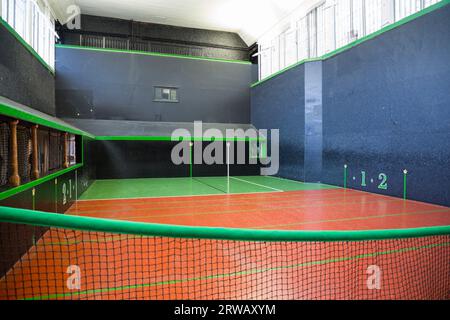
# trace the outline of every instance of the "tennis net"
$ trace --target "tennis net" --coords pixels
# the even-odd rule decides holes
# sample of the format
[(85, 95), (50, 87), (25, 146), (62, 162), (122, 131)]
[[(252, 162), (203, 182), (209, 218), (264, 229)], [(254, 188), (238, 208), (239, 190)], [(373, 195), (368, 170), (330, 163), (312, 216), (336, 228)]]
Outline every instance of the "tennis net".
[(32, 299), (36, 300), (59, 299), (203, 299), (283, 299), (450, 299), (450, 227), (440, 227), (400, 230), (340, 232), (273, 231), (170, 226), (70, 216), (0, 207), (0, 299)]

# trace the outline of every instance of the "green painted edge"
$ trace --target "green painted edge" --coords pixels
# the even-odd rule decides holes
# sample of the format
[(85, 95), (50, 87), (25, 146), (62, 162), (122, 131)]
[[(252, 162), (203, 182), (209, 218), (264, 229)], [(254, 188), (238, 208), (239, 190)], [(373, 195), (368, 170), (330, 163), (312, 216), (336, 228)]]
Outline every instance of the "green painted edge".
[(404, 173), (403, 190), (403, 199), (406, 200), (407, 200), (407, 173)]
[(8, 198), (22, 192), (35, 187), (50, 180), (54, 179), (60, 176), (77, 169), (82, 167), (84, 165), (82, 164), (77, 164), (73, 166), (59, 171), (39, 179), (32, 181), (28, 183), (8, 190), (1, 193), (0, 194), (0, 201)]
[(0, 207), (0, 222), (31, 225), (35, 226), (59, 228), (84, 231), (159, 237), (194, 239), (208, 239), (261, 242), (280, 242), (287, 241), (294, 242), (317, 241), (331, 242), (340, 241), (364, 241), (393, 239), (414, 238), (432, 236), (450, 235), (450, 226), (445, 226), (410, 229), (376, 230), (358, 231), (297, 231), (265, 230), (197, 227), (156, 224), (93, 218), (87, 217), (65, 215), (5, 207)]
[(45, 67), (54, 77), (55, 73), (55, 70), (43, 60), (43, 58), (36, 52), (34, 48), (33, 48), (15, 31), (13, 27), (9, 25), (9, 23), (4, 20), (0, 17), (0, 24), (4, 26), (24, 47)]
[[(168, 136), (98, 136), (94, 139), (101, 141), (182, 141), (185, 139), (181, 138), (174, 140)], [(197, 142), (206, 141), (262, 141), (266, 140), (262, 138), (251, 138), (247, 137), (243, 138), (236, 137), (232, 138), (210, 138), (195, 137), (191, 138), (187, 138), (186, 141), (199, 141)]]
[(441, 0), (441, 1), (414, 14), (404, 18), (362, 38), (354, 41), (344, 46), (317, 58), (305, 59), (283, 69), (273, 74), (266, 78), (251, 85), (251, 89), (270, 80), (300, 65), (304, 64), (308, 62), (321, 61), (326, 60), (335, 56), (341, 53), (359, 45), (380, 35), (393, 29), (397, 28), (418, 18), (429, 13), (439, 9), (449, 4), (450, 0)]
[(41, 118), (40, 117), (15, 108), (6, 104), (0, 103), (0, 114), (17, 119), (29, 122), (51, 128), (59, 130), (78, 135), (85, 135), (93, 138), (95, 137), (88, 133), (81, 130), (76, 129), (64, 126), (54, 122)]
[(189, 153), (190, 158), (189, 169), (190, 178), (193, 178), (193, 153), (192, 149), (193, 147), (191, 143), (189, 146), (189, 151), (190, 155)]
[(55, 48), (68, 49), (85, 50), (90, 51), (103, 52), (114, 53), (131, 54), (151, 56), (160, 57), (175, 58), (195, 60), (215, 62), (231, 63), (247, 65), (251, 65), (252, 63), (248, 61), (232, 60), (216, 58), (210, 58), (191, 56), (187, 55), (169, 54), (157, 53), (141, 51), (127, 50), (114, 49), (106, 48), (100, 48), (80, 46), (70, 45), (57, 44)]

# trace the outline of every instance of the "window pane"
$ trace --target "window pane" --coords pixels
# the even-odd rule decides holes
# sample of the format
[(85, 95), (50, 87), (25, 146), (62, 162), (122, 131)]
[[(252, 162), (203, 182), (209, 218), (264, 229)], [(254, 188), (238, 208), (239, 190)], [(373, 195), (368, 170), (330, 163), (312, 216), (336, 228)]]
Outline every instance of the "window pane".
[(176, 101), (177, 99), (177, 91), (176, 89), (172, 89), (171, 91), (171, 95), (170, 100), (172, 101)]

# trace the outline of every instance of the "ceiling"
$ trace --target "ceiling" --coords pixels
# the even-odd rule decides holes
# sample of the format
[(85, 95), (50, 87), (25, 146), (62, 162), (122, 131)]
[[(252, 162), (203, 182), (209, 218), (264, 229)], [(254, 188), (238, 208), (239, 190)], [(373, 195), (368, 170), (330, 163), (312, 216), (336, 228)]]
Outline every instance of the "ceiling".
[(125, 0), (47, 0), (55, 13), (60, 20), (66, 20), (68, 16), (66, 11), (69, 6), (75, 4), (79, 6), (82, 14), (87, 14), (131, 20), (195, 28), (235, 32), (239, 34), (248, 45), (252, 44), (266, 31), (296, 8), (311, 2), (313, 0)]

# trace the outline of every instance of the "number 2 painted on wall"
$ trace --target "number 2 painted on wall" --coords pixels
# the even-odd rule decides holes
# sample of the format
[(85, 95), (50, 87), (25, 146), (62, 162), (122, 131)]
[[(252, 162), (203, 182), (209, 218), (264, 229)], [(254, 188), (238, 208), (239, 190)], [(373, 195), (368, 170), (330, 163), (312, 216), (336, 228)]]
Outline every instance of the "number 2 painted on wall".
[(388, 188), (387, 179), (388, 179), (386, 174), (382, 173), (379, 174), (379, 179), (381, 182), (378, 187), (379, 189), (383, 190), (387, 190)]

